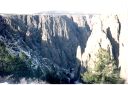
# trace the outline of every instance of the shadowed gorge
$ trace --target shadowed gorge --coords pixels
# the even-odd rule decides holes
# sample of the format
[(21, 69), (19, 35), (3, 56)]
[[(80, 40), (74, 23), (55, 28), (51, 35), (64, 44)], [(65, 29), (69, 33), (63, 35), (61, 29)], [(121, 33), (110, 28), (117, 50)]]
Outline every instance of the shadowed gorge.
[[(115, 66), (119, 66), (123, 69), (124, 64), (121, 64), (120, 58), (122, 58), (120, 48), (123, 49), (120, 45), (120, 34), (122, 37), (122, 30), (124, 26), (122, 19), (120, 15), (78, 15), (72, 14), (62, 15), (50, 14), (22, 15), (0, 14), (0, 37), (1, 47), (0, 57), (3, 63), (0, 63), (1, 69), (9, 64), (8, 68), (13, 69), (7, 73), (8, 69), (0, 70), (0, 82), (17, 83), (73, 83), (86, 83), (81, 80), (81, 76), (84, 72), (88, 71), (88, 68), (94, 69), (97, 61), (101, 56), (101, 60), (104, 55), (100, 55), (100, 57), (96, 56), (99, 49), (104, 49), (107, 55), (114, 57), (116, 61), (116, 65), (112, 65)], [(25, 75), (20, 75), (23, 71)], [(1, 72), (5, 72), (6, 76)], [(8, 55), (2, 55), (6, 53)], [(15, 63), (18, 65), (13, 65)], [(27, 73), (30, 74), (31, 75), (27, 75)], [(123, 78), (127, 80), (124, 76)], [(114, 83), (117, 81), (115, 79)], [(105, 57), (109, 59), (111, 58)], [(17, 62), (13, 61), (17, 60)], [(123, 72), (122, 70), (121, 70), (119, 71)], [(119, 80), (120, 78), (118, 74)], [(117, 68), (113, 67), (111, 68)], [(109, 78), (111, 77), (106, 77)]]

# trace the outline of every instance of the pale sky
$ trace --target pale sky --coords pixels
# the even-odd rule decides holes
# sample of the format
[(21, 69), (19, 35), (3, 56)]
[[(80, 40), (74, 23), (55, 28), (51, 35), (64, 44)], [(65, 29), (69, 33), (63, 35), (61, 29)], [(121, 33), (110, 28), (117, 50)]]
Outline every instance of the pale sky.
[(120, 12), (118, 13), (123, 13), (127, 11), (128, 9), (128, 0), (0, 0), (0, 13), (10, 13), (25, 14), (29, 14), (36, 13), (44, 11), (63, 11), (72, 12), (89, 13), (111, 13), (109, 12), (113, 13), (113, 12), (115, 13)]

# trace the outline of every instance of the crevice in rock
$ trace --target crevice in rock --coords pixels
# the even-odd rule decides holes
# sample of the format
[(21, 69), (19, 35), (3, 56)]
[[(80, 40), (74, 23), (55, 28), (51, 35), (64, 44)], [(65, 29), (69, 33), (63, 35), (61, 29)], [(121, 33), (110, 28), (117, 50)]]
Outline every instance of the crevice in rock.
[(107, 28), (107, 36), (110, 41), (110, 42), (112, 46), (112, 53), (114, 57), (114, 58), (117, 62), (117, 67), (119, 64), (119, 58), (118, 60), (119, 54), (119, 40), (121, 27), (121, 24), (117, 15), (116, 14), (117, 20), (117, 24), (118, 22), (119, 28), (116, 30), (118, 30), (117, 33), (118, 31), (117, 35), (117, 39), (118, 41), (115, 40), (112, 36), (110, 29), (110, 27)]
[(110, 27), (108, 27), (107, 30), (107, 38), (109, 39), (112, 46), (112, 52), (113, 56), (117, 63), (117, 67), (119, 64), (119, 59), (118, 61), (119, 53), (119, 44), (112, 36), (110, 29)]
[(119, 19), (117, 15), (117, 21), (119, 25), (118, 34), (118, 40), (119, 42), (119, 38), (121, 29), (121, 21), (120, 23)]

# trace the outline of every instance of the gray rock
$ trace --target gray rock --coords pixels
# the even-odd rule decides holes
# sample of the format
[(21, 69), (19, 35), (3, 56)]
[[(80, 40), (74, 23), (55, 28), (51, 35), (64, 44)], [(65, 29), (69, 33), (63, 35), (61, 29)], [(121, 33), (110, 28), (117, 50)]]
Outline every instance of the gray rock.
[[(28, 15), (9, 15), (1, 14), (0, 17), (0, 41), (4, 42), (9, 53), (13, 55), (18, 56), (20, 52), (24, 52), (32, 61), (32, 66), (36, 66), (33, 68), (35, 68), (39, 66), (44, 74), (48, 71), (56, 70), (58, 75), (64, 74), (69, 81), (70, 79), (70, 74), (74, 76), (74, 81), (77, 80), (80, 74), (86, 66), (90, 66), (90, 68), (93, 68), (96, 60), (98, 58), (94, 55), (99, 51), (97, 50), (101, 47), (109, 51), (112, 56), (116, 59), (118, 63), (121, 68), (121, 72), (120, 73), (121, 77), (125, 79), (127, 84), (128, 79), (126, 74), (128, 74), (127, 68), (128, 66), (127, 60), (128, 40), (127, 30), (128, 16), (122, 15), (72, 15), (74, 14), (62, 15), (64, 14), (59, 15), (49, 14), (51, 15), (46, 14)], [(71, 69), (74, 69), (73, 72), (70, 72)], [(27, 81), (23, 79), (24, 83), (25, 82)], [(36, 79), (35, 82), (37, 82)]]
[[(36, 67), (35, 68), (39, 66), (44, 71), (46, 70), (44, 69), (53, 70), (52, 67), (55, 66), (55, 68), (59, 71), (70, 70), (70, 68), (74, 68), (77, 69), (76, 52), (78, 45), (79, 45), (83, 48), (85, 48), (85, 43), (87, 40), (89, 36), (90, 32), (88, 24), (86, 22), (85, 16), (79, 16), (83, 19), (79, 21), (79, 23), (73, 21), (72, 18), (66, 15), (20, 15), (1, 15), (0, 18), (1, 22), (0, 23), (0, 37), (1, 35), (4, 39), (3, 43), (4, 42), (10, 54), (17, 56), (20, 52), (24, 52), (32, 61), (32, 65)], [(82, 27), (80, 26), (79, 25), (80, 22), (83, 23)], [(46, 61), (44, 60), (45, 58), (46, 60)], [(73, 72), (76, 73), (78, 72)]]

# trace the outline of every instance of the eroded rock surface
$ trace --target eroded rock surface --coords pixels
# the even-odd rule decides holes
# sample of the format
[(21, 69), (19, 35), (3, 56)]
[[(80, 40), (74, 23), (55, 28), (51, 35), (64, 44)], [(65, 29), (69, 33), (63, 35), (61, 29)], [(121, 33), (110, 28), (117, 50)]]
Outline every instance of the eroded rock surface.
[[(55, 68), (58, 74), (59, 72), (65, 75), (69, 75), (70, 73), (70, 69), (76, 69), (70, 74), (74, 75), (74, 79), (76, 75), (77, 76), (76, 72), (78, 67), (76, 61), (77, 61), (76, 54), (76, 50), (78, 45), (79, 45), (84, 49), (86, 44), (85, 43), (87, 40), (89, 36), (87, 36), (90, 32), (89, 28), (86, 22), (85, 16), (80, 16), (83, 19), (79, 21), (79, 23), (75, 22), (74, 21), (71, 17), (64, 15), (17, 15), (1, 15), (0, 18), (0, 40), (5, 43), (5, 44), (7, 48), (6, 48), (12, 56), (13, 55), (18, 56), (20, 52), (24, 52), (32, 61), (32, 65), (36, 67), (35, 68), (39, 66), (45, 74), (46, 72), (44, 71), (53, 71)], [(80, 21), (82, 23), (83, 23), (82, 27), (80, 26), (79, 25)], [(71, 76), (66, 76), (69, 77)]]
[(16, 15), (7, 15), (1, 14), (0, 17), (0, 41), (4, 42), (9, 53), (12, 55), (18, 56), (20, 52), (24, 52), (32, 61), (32, 64), (35, 68), (39, 66), (43, 72), (45, 74), (47, 70), (48, 71), (56, 70), (58, 76), (59, 75), (61, 74), (66, 75), (66, 79), (70, 82), (76, 81), (80, 75), (81, 72), (84, 72), (83, 68), (84, 70), (88, 65), (90, 68), (94, 68), (95, 61), (97, 60), (96, 54), (101, 47), (107, 50), (114, 58), (119, 63), (117, 63), (121, 69), (120, 73), (121, 77), (125, 79), (127, 84), (128, 82), (128, 64), (127, 60), (128, 40), (127, 27), (128, 20), (128, 16), (126, 15), (93, 15), (53, 15), (55, 14), (49, 15)]

